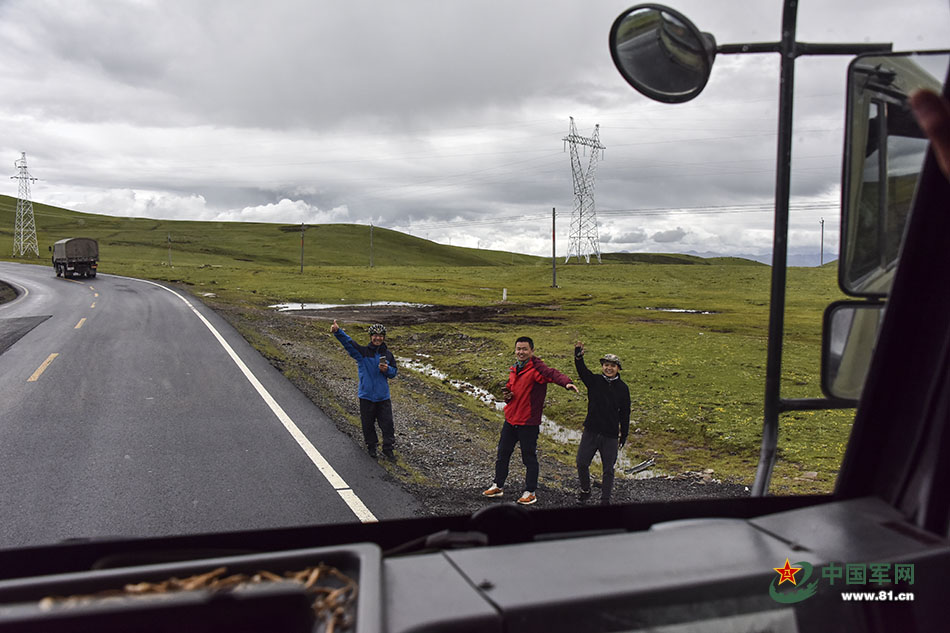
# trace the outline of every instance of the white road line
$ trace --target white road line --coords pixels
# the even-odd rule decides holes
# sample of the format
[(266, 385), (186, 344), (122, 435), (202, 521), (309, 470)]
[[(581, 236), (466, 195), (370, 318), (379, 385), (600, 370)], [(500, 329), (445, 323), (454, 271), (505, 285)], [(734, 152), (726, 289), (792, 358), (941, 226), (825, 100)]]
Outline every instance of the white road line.
[(309, 440), (280, 406), (223, 337), (203, 315), (195, 308), (193, 304), (180, 294), (160, 284), (146, 280), (116, 276), (117, 277), (151, 284), (169, 292), (182, 300), (211, 332), (261, 397), (306, 454), (360, 521), (364, 523), (377, 521), (378, 520), (356, 494)]
[(352, 489), (345, 489), (343, 490), (338, 490), (338, 493), (351, 509), (356, 514), (360, 521), (365, 523), (370, 522), (377, 522), (376, 518)]

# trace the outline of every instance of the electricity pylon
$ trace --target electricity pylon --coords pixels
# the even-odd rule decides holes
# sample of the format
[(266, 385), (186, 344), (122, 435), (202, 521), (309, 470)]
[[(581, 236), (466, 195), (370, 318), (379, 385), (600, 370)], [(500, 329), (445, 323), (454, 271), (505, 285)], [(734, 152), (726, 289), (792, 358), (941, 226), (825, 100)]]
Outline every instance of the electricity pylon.
[[(599, 263), (601, 258), (594, 199), (594, 183), (597, 161), (605, 147), (599, 142), (599, 125), (595, 125), (593, 136), (583, 137), (577, 134), (574, 118), (570, 116), (570, 133), (563, 140), (570, 144), (574, 194), (574, 202), (569, 239), (568, 253), (565, 262), (569, 261), (572, 256), (577, 256), (578, 260), (582, 257), (589, 263), (591, 254), (595, 254)], [(582, 166), (578, 146), (590, 148), (590, 155), (586, 171)]]
[(32, 181), (37, 179), (30, 176), (27, 167), (26, 154), (22, 151), (21, 158), (14, 163), (18, 171), (17, 175), (10, 178), (19, 180), (17, 206), (15, 220), (13, 256), (18, 257), (24, 256), (28, 250), (32, 250), (35, 256), (39, 258), (39, 251), (37, 243), (35, 224), (30, 190)]

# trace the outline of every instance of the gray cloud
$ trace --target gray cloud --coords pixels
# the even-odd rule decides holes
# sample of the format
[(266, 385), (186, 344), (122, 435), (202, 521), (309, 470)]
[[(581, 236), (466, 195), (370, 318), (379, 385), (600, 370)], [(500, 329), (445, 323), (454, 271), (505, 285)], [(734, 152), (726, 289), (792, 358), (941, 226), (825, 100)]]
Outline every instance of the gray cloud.
[(676, 229), (656, 232), (650, 237), (654, 242), (661, 243), (669, 243), (680, 242), (686, 236), (687, 232), (678, 226)]
[(639, 229), (637, 230), (617, 234), (607, 233), (601, 233), (601, 242), (608, 244), (639, 244), (647, 240), (647, 233), (644, 231)]

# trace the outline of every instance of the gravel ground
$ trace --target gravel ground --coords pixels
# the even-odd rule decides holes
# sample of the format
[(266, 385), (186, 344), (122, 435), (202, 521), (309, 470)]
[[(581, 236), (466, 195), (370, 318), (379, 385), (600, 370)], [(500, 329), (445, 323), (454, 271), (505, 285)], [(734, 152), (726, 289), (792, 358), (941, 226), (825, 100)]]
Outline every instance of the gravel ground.
[[(473, 398), (403, 367), (392, 387), (397, 444), (395, 463), (380, 459), (378, 464), (408, 491), (417, 497), (429, 515), (469, 514), (499, 500), (484, 498), (480, 492), (491, 484), (497, 438), (502, 417), (487, 405), (471, 405)], [(392, 325), (437, 321), (507, 321), (503, 310), (492, 309), (384, 307), (336, 309), (290, 313), (226, 305), (205, 297), (205, 301), (254, 343), (286, 376), (336, 423), (340, 430), (361, 445), (356, 394), (356, 366), (328, 331), (333, 318), (348, 324), (382, 322)], [(745, 485), (718, 481), (713, 472), (681, 473), (646, 479), (616, 477), (612, 502), (617, 503), (667, 501), (706, 497), (736, 497), (749, 495)], [(538, 449), (541, 466), (536, 508), (577, 505), (576, 468), (554, 458), (544, 447)], [(517, 447), (511, 459), (510, 473), (503, 501), (513, 501), (521, 493), (524, 470)], [(396, 349), (396, 357), (407, 355), (409, 350)], [(595, 489), (592, 499), (595, 504), (600, 495)], [(264, 336), (264, 346), (254, 338)]]

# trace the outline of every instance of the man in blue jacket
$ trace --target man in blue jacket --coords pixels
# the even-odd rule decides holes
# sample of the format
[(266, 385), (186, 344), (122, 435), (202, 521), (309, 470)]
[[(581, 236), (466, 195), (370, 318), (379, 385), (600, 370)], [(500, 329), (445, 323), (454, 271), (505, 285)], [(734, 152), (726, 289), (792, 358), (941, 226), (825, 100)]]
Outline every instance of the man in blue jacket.
[(378, 423), (383, 439), (382, 447), (384, 456), (390, 460), (395, 458), (394, 453), (395, 436), (392, 410), (388, 380), (396, 376), (397, 368), (395, 359), (385, 344), (386, 329), (381, 323), (369, 326), (370, 345), (362, 346), (355, 343), (334, 320), (331, 331), (351, 357), (356, 360), (358, 369), (358, 392), (362, 430), (367, 449), (371, 457), (376, 458), (378, 441), (375, 425)]

